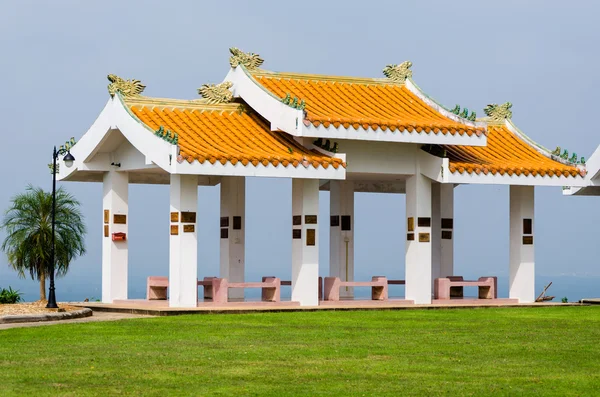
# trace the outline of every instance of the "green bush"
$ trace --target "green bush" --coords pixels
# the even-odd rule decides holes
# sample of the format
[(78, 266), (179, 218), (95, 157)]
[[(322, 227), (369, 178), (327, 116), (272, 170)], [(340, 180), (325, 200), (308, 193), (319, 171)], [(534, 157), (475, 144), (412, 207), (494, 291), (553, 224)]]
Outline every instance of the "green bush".
[(12, 304), (17, 303), (22, 301), (22, 294), (17, 290), (13, 290), (9, 285), (8, 289), (1, 288), (0, 291), (0, 304)]
[(562, 299), (562, 303), (568, 303), (568, 298), (567, 297), (563, 297)]

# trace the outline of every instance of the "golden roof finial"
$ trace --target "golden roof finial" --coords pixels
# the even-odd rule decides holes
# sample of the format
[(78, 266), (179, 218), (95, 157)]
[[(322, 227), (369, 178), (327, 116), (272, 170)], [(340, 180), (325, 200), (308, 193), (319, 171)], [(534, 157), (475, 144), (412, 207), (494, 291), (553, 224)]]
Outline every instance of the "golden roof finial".
[(410, 69), (413, 63), (409, 61), (406, 61), (398, 65), (394, 64), (387, 65), (383, 70), (384, 75), (391, 80), (398, 83), (404, 83), (406, 79), (412, 77), (412, 72)]
[(513, 103), (507, 102), (501, 105), (495, 104), (488, 104), (484, 109), (484, 113), (489, 116), (492, 121), (502, 122), (506, 119), (511, 119), (512, 115), (511, 107)]
[(232, 55), (229, 59), (230, 64), (232, 68), (236, 68), (239, 65), (243, 65), (247, 70), (252, 71), (259, 68), (264, 61), (258, 54), (252, 53), (246, 53), (235, 47), (231, 47), (229, 50)]
[(123, 79), (113, 74), (109, 74), (107, 77), (110, 82), (111, 82), (108, 86), (108, 91), (111, 96), (114, 96), (118, 91), (125, 97), (134, 97), (139, 96), (144, 90), (146, 86), (142, 84), (139, 80), (132, 79), (128, 80)]
[(230, 82), (226, 81), (219, 84), (213, 85), (205, 84), (201, 86), (198, 90), (198, 92), (203, 98), (207, 99), (207, 104), (212, 104), (229, 103), (233, 101), (233, 93), (229, 89), (234, 85)]

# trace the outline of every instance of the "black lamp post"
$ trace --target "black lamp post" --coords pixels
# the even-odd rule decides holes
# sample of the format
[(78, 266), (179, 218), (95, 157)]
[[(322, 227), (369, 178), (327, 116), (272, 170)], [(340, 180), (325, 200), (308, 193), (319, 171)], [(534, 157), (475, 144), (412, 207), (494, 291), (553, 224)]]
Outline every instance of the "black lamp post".
[(52, 237), (51, 238), (51, 264), (50, 281), (48, 301), (46, 308), (59, 308), (56, 302), (54, 276), (55, 270), (54, 266), (55, 260), (55, 223), (56, 201), (56, 185), (57, 159), (60, 154), (64, 154), (65, 150), (67, 152), (63, 160), (66, 166), (70, 167), (73, 163), (75, 159), (68, 149), (61, 147), (57, 152), (56, 146), (54, 146), (53, 153), (53, 160), (52, 173), (53, 177), (52, 194), (51, 226)]

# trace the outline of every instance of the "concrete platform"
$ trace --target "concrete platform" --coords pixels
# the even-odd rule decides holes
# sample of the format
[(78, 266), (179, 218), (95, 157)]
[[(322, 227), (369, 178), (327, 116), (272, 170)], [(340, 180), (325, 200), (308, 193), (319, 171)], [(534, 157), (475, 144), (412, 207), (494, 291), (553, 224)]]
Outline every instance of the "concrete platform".
[(387, 301), (357, 300), (344, 300), (337, 302), (331, 302), (321, 301), (319, 306), (300, 306), (295, 302), (284, 301), (279, 303), (254, 301), (236, 302), (230, 302), (225, 305), (220, 305), (209, 302), (199, 302), (197, 307), (187, 308), (170, 308), (167, 301), (128, 300), (115, 302), (110, 304), (90, 302), (70, 303), (70, 305), (89, 308), (95, 311), (161, 316), (189, 314), (234, 313), (275, 312), (314, 311), (329, 310), (410, 310), (462, 308), (517, 307), (545, 307), (568, 306), (583, 306), (579, 303), (560, 303), (546, 302), (521, 304), (509, 299), (480, 300), (476, 299), (453, 299), (442, 303), (422, 304), (415, 304), (410, 301), (398, 299), (391, 299)]

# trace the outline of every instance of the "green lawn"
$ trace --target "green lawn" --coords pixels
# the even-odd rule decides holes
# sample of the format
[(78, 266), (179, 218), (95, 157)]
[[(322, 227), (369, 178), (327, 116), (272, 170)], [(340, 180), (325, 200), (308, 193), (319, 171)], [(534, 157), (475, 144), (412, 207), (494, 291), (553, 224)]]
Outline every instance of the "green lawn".
[(600, 395), (600, 307), (558, 307), (553, 308), (430, 310), (281, 313), (227, 315), (197, 315), (0, 330), (0, 395), (158, 395), (313, 395), (317, 394), (378, 395), (579, 395)]

